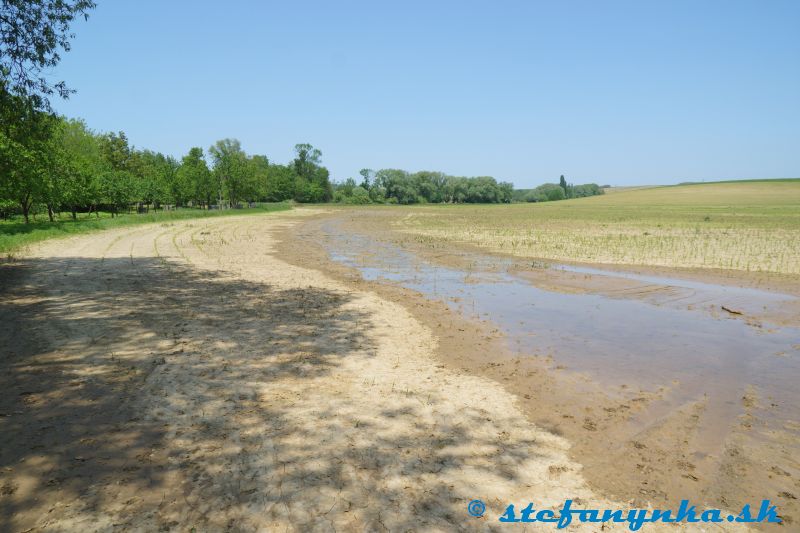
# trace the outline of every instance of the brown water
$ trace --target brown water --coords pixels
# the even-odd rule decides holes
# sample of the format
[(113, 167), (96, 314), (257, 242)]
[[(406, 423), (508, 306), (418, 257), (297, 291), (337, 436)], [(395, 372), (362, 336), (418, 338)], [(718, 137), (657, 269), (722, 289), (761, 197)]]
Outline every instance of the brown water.
[(760, 416), (774, 426), (800, 437), (798, 418), (800, 414), (800, 329), (763, 324), (753, 325), (739, 316), (710, 312), (722, 305), (739, 310), (760, 310), (794, 300), (790, 295), (683, 280), (553, 264), (550, 268), (574, 272), (594, 277), (621, 278), (638, 282), (650, 296), (630, 298), (621, 290), (612, 295), (574, 294), (539, 287), (527, 279), (507, 272), (480, 268), (482, 264), (497, 264), (502, 259), (475, 254), (471, 271), (440, 267), (403, 248), (348, 229), (345, 233), (335, 220), (325, 225), (326, 247), (332, 259), (358, 269), (366, 280), (385, 280), (441, 300), (465, 316), (491, 320), (505, 335), (509, 346), (518, 353), (552, 356), (552, 366), (583, 374), (610, 390), (666, 391), (642, 414), (631, 422), (631, 432), (687, 402), (703, 399), (706, 405), (705, 422), (696, 443), (699, 455), (716, 452), (727, 430), (743, 412), (745, 396), (763, 408)]

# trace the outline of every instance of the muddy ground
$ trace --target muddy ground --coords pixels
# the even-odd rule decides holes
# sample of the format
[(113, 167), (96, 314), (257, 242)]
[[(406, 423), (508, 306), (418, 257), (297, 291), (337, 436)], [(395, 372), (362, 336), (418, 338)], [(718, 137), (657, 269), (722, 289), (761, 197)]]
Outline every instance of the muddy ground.
[[(648, 390), (639, 386), (632, 375), (624, 390), (607, 388), (585, 374), (562, 372), (551, 356), (513, 353), (490, 321), (466, 321), (441, 302), (432, 301), (389, 282), (365, 282), (357, 270), (330, 260), (324, 240), (334, 218), (344, 230), (372, 236), (377, 242), (392, 242), (440, 264), (465, 268), (475, 261), (473, 247), (422, 244), (397, 231), (392, 211), (373, 210), (361, 212), (337, 211), (313, 218), (283, 237), (280, 255), (294, 264), (309, 265), (355, 287), (366, 288), (405, 306), (440, 339), (436, 356), (445, 366), (491, 379), (516, 397), (524, 416), (538, 426), (571, 442), (569, 457), (583, 466), (583, 473), (595, 490), (612, 498), (642, 506), (676, 506), (682, 498), (711, 507), (731, 508), (768, 498), (778, 505), (786, 527), (794, 528), (800, 516), (800, 454), (798, 406), (790, 407), (789, 421), (768, 425), (776, 404), (753, 387), (746, 387), (733, 409), (736, 414), (731, 426), (726, 420), (715, 421), (716, 412), (711, 397), (694, 398), (680, 403), (666, 401), (664, 389)], [(641, 299), (661, 306), (659, 298), (675, 296), (646, 290), (641, 283), (526, 267), (529, 262), (519, 261), (511, 269), (540, 286), (559, 291)], [(800, 282), (785, 277), (760, 274), (683, 271), (677, 273), (684, 278), (739, 287), (779, 290), (792, 295), (800, 294)], [(762, 322), (796, 326), (800, 319), (797, 299), (775, 307), (754, 309), (741, 319), (753, 327), (762, 328)], [(638, 273), (664, 275), (664, 269), (637, 269)], [(717, 307), (709, 312), (726, 313)], [(295, 245), (299, 237), (304, 246)]]
[[(557, 427), (538, 426), (529, 402), (547, 390), (515, 390), (515, 383), (549, 383), (514, 379), (537, 371), (522, 361), (492, 362), (501, 345), (497, 335), (399, 289), (376, 289), (326, 265), (302, 224), (319, 214), (306, 210), (291, 213), (209, 219), (122, 229), (43, 243), (0, 267), (0, 531), (325, 531), (500, 530), (496, 518), (508, 502), (535, 502), (539, 508), (558, 508), (566, 497), (590, 508), (629, 508), (631, 501), (609, 499), (587, 484), (581, 465)], [(489, 508), (483, 519), (468, 516), (467, 502), (483, 498)], [(304, 231), (311, 241), (295, 240)]]

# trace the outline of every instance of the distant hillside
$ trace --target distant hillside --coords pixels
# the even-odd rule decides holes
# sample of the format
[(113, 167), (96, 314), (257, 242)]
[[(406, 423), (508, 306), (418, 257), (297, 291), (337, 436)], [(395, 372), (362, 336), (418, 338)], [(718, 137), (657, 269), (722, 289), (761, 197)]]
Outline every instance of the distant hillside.
[(800, 182), (800, 178), (765, 178), (763, 179), (754, 179), (732, 180), (711, 181), (707, 182), (703, 181), (699, 182), (694, 181), (682, 182), (675, 186), (686, 185), (702, 185), (722, 183), (748, 183), (771, 182)]

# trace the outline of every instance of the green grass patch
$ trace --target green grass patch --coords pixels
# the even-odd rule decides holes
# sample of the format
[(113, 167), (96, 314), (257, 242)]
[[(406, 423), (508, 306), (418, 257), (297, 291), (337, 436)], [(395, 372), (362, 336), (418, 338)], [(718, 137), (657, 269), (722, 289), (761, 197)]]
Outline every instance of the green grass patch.
[(154, 211), (144, 214), (120, 214), (113, 218), (107, 213), (101, 213), (99, 218), (94, 214), (79, 214), (77, 220), (72, 220), (70, 213), (61, 213), (56, 221), (40, 220), (25, 224), (21, 217), (5, 221), (0, 221), (0, 253), (9, 254), (23, 247), (43, 240), (126, 226), (191, 219), (266, 213), (289, 210), (292, 206), (288, 203), (276, 203), (272, 204), (262, 204), (258, 207), (243, 209), (209, 210), (185, 208), (167, 211)]

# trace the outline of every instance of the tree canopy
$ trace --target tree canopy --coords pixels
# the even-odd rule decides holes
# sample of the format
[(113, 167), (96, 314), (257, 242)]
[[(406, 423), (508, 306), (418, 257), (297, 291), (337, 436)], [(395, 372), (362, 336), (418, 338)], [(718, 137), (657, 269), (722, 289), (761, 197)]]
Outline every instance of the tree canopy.
[(603, 188), (594, 183), (590, 183), (581, 185), (573, 185), (568, 183), (563, 175), (561, 175), (558, 184), (554, 183), (546, 183), (533, 189), (520, 189), (514, 191), (514, 201), (525, 202), (536, 202), (553, 201), (566, 199), (600, 195), (604, 194)]
[(509, 183), (497, 182), (493, 177), (457, 177), (434, 171), (420, 171), (413, 173), (398, 169), (382, 169), (375, 172), (369, 169), (363, 169), (360, 173), (362, 177), (361, 184), (357, 186), (355, 180), (351, 178), (335, 186), (334, 200), (343, 203), (364, 203), (371, 202), (405, 204), (428, 203), (508, 203), (512, 201), (513, 185)]
[(70, 30), (70, 25), (76, 17), (88, 18), (88, 12), (96, 6), (92, 0), (0, 0), (0, 96), (4, 99), (9, 95), (17, 96), (34, 109), (50, 109), (48, 97), (54, 93), (65, 99), (71, 92), (64, 81), (50, 81), (44, 73), (59, 63), (61, 51), (70, 51), (70, 41), (74, 36)]
[(333, 198), (328, 169), (322, 165), (322, 152), (308, 144), (297, 144), (295, 158), (287, 164), (274, 164), (264, 155), (246, 153), (238, 140), (226, 138), (213, 144), (206, 154), (201, 147), (193, 147), (179, 161), (169, 155), (132, 146), (124, 132), (95, 133), (83, 121), (66, 119), (43, 112), (35, 112), (4, 122), (0, 139), (0, 208), (3, 213), (20, 212), (28, 222), (31, 213), (47, 211), (50, 218), (64, 210), (72, 213), (108, 211), (115, 215), (123, 211), (158, 209), (168, 206), (205, 208), (238, 207), (255, 202), (275, 202), (289, 200), (304, 202), (325, 202)]
[(595, 184), (572, 186), (561, 175), (559, 184), (547, 184), (530, 191), (514, 191), (513, 186), (488, 176), (458, 177), (435, 171), (408, 172), (400, 169), (360, 169), (358, 181), (352, 177), (333, 185), (328, 169), (322, 164), (322, 151), (308, 143), (295, 144), (293, 159), (285, 164), (272, 162), (266, 155), (246, 153), (237, 139), (227, 138), (217, 141), (205, 151), (200, 147), (192, 147), (179, 160), (161, 152), (133, 147), (124, 131), (100, 133), (92, 131), (83, 121), (56, 116), (51, 110), (49, 96), (65, 98), (72, 92), (63, 81), (51, 81), (46, 74), (59, 62), (61, 54), (70, 49), (71, 25), (76, 18), (85, 17), (96, 6), (93, 0), (0, 0), (0, 214), (21, 213), (26, 221), (44, 211), (52, 221), (63, 210), (75, 217), (78, 212), (139, 212), (166, 207), (237, 208), (254, 202), (277, 201), (411, 204), (424, 203), (507, 203), (513, 201), (549, 201), (603, 193)]

